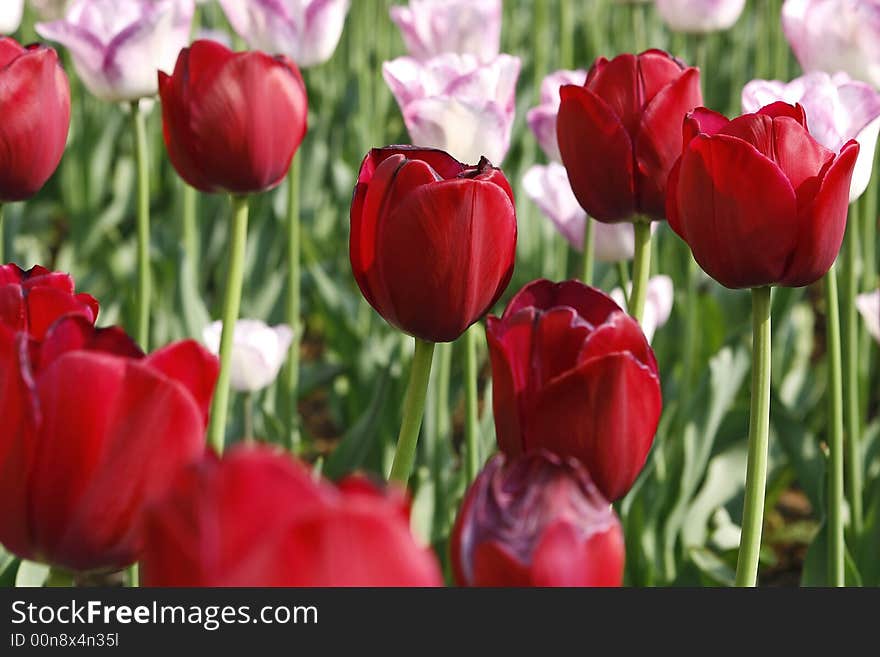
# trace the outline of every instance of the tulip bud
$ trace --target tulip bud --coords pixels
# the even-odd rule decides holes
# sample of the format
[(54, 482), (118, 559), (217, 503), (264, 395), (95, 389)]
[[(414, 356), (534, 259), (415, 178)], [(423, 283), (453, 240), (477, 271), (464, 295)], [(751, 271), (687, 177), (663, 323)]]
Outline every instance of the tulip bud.
[(859, 150), (858, 142), (849, 141), (838, 155), (819, 144), (807, 130), (804, 108), (779, 102), (732, 120), (701, 107), (685, 119), (684, 152), (670, 175), (667, 212), (671, 228), (688, 243), (698, 264), (713, 278), (728, 288), (751, 288), (775, 285), (800, 288), (817, 280), (829, 270), (839, 252), (845, 230), (851, 181)]
[(149, 586), (435, 586), (443, 582), (436, 559), (429, 549), (417, 544), (409, 529), (409, 511), (405, 497), (395, 489), (384, 492), (363, 479), (350, 479), (337, 486), (315, 478), (305, 465), (272, 448), (233, 448), (220, 460), (211, 455), (179, 476), (168, 495), (148, 511), (145, 526), (146, 540), (141, 562), (144, 582)]
[(538, 451), (512, 460), (499, 454), (489, 462), (468, 490), (455, 524), (451, 541), (453, 571), (458, 584), (475, 586), (621, 586), (623, 580), (624, 542), (620, 524), (611, 506), (599, 493), (583, 466), (576, 461), (563, 459), (545, 451)]
[(501, 0), (410, 0), (409, 6), (393, 6), (390, 10), (391, 18), (399, 28), (409, 53), (414, 58), (424, 60), (446, 53), (471, 54), (483, 61), (490, 60), (499, 54), (502, 14)]
[(565, 85), (560, 90), (561, 100), (557, 122), (558, 146), (574, 193), (583, 208), (591, 217), (604, 222), (631, 221), (634, 215), (645, 215), (654, 220), (665, 219), (665, 202), (668, 173), (680, 153), (681, 120), (686, 113), (702, 103), (698, 69), (687, 67), (666, 53), (658, 50), (649, 50), (639, 55), (623, 54), (609, 61), (602, 57), (594, 63), (583, 86)]
[(44, 38), (60, 43), (69, 49), (77, 72), (90, 92), (100, 99), (113, 102), (132, 101), (157, 94), (157, 71), (173, 66), (177, 53), (188, 43), (194, 9), (194, 0), (74, 0), (62, 20), (37, 24), (36, 30)]
[(23, 14), (24, 0), (4, 0), (0, 5), (0, 35), (7, 34), (11, 34), (17, 31), (21, 23)]
[(517, 230), (512, 190), (502, 172), (485, 160), (470, 168), (440, 150), (407, 147), (373, 149), (362, 163), (351, 207), (350, 258), (354, 275), (365, 298), (387, 322), (409, 334), (432, 343), (454, 341), (493, 306), (508, 284), (513, 272)]
[(330, 59), (340, 39), (349, 7), (349, 0), (278, 0), (270, 3), (260, 0), (220, 0), (220, 4), (234, 30), (254, 49), (274, 54), (283, 54), (291, 59), (300, 67), (308, 67), (320, 64)]
[(490, 316), (486, 326), (493, 376), (493, 407), (499, 448), (511, 458), (541, 448), (582, 461), (602, 495), (614, 502), (628, 492), (644, 464), (654, 437), (663, 405), (655, 356), (637, 323), (602, 292), (576, 281), (557, 283), (541, 280), (528, 284), (513, 297), (501, 318)]
[(172, 76), (159, 72), (159, 92), (161, 97), (165, 143), (172, 163), (182, 178), (192, 186), (204, 192), (255, 193), (276, 187), (286, 175), (293, 157), (306, 132), (307, 106), (305, 86), (297, 67), (286, 57), (272, 57), (260, 52), (235, 53), (221, 44), (211, 41), (197, 41), (181, 51)]
[(40, 343), (0, 325), (0, 413), (5, 427), (0, 436), (0, 543), (22, 558), (41, 561), (73, 571), (112, 570), (124, 567), (138, 558), (141, 538), (140, 526), (143, 507), (164, 493), (179, 468), (200, 458), (204, 448), (207, 412), (218, 371), (217, 360), (194, 342), (176, 343), (145, 357), (120, 329), (96, 329), (82, 316), (65, 316), (54, 323)]
[(60, 65), (55, 51), (45, 46), (22, 47), (13, 39), (0, 37), (0, 126), (0, 203), (24, 200), (38, 192), (57, 168), (65, 148), (70, 122), (70, 92), (67, 77)]

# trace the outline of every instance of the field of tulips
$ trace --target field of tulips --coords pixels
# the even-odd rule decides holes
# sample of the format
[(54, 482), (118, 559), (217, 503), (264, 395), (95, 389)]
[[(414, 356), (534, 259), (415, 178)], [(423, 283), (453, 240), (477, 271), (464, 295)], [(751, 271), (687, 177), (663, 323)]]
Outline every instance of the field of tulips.
[(880, 262), (878, 258), (880, 89), (880, 0), (0, 0), (0, 84), (0, 264), (0, 329), (0, 584), (12, 586), (880, 586)]

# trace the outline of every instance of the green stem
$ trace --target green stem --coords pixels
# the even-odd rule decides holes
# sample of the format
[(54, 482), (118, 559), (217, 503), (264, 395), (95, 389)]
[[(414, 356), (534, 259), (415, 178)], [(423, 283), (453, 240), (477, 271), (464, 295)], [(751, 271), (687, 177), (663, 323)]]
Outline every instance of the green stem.
[[(862, 243), (864, 247), (864, 264), (862, 276), (863, 280), (862, 286), (864, 290), (874, 290), (877, 286), (878, 261), (876, 250), (878, 226), (878, 189), (880, 189), (880, 176), (874, 174), (863, 198), (864, 210), (864, 226)], [(880, 153), (878, 153), (874, 169), (876, 171), (880, 170)]]
[(769, 435), (771, 352), (771, 287), (752, 289), (753, 338), (752, 361), (752, 377), (747, 467), (742, 529), (735, 581), (738, 587), (756, 586), (761, 540), (766, 483)]
[(255, 438), (254, 425), (254, 409), (255, 399), (253, 391), (249, 391), (244, 394), (243, 402), (244, 418), (243, 434), (244, 432), (244, 442), (248, 444), (252, 444)]
[(635, 241), (633, 272), (633, 286), (628, 306), (630, 315), (641, 323), (643, 316), (650, 270), (651, 248), (651, 229), (650, 222), (641, 220), (634, 223)]
[[(57, 588), (55, 587), (68, 588), (76, 586), (76, 585), (73, 575), (69, 572), (52, 567), (50, 570), (44, 583), (44, 587)], [(133, 564), (129, 569), (137, 569), (137, 564)], [(135, 579), (135, 583), (131, 586), (137, 586), (137, 582)]]
[(569, 69), (574, 66), (574, 49), (573, 45), (575, 28), (571, 9), (573, 4), (572, 0), (560, 0), (560, 12), (559, 16), (560, 20), (559, 35), (560, 61), (562, 68)]
[(4, 253), (4, 225), (3, 221), (4, 215), (4, 208), (2, 203), (0, 203), (0, 265), (5, 264)]
[(403, 417), (389, 479), (406, 485), (412, 470), (424, 410), (427, 388), (435, 344), (416, 338), (409, 382), (404, 402)]
[[(698, 350), (700, 336), (699, 325), (699, 305), (698, 290), (699, 268), (690, 251), (686, 254), (687, 264), (686, 314), (683, 368), (682, 373), (682, 384), (683, 390), (686, 395), (690, 392), (696, 358)], [(683, 402), (681, 407), (686, 413), (688, 405)]]
[(289, 409), (287, 413), (287, 432), (292, 452), (297, 453), (301, 446), (298, 410), (299, 361), (302, 326), (300, 318), (301, 310), (301, 249), (300, 236), (301, 228), (299, 198), (300, 200), (301, 158), (297, 153), (293, 159), (288, 176), (287, 221), (288, 255), (288, 293), (286, 303), (286, 311), (287, 321), (292, 330), (293, 336), (289, 349), (287, 367), (285, 371), (285, 394)]
[(128, 568), (129, 580), (129, 587), (135, 588), (139, 587), (139, 564), (136, 562)]
[(183, 182), (183, 232), (184, 250), (187, 264), (191, 269), (197, 280), (200, 264), (200, 238), (197, 221), (198, 191), (194, 188)]
[(631, 5), (632, 17), (632, 22), (633, 36), (635, 44), (634, 48), (635, 52), (641, 52), (647, 49), (647, 37), (645, 7), (643, 3), (638, 2)]
[(209, 433), (209, 442), (218, 454), (223, 452), (230, 390), (231, 360), (234, 330), (239, 314), (243, 285), (248, 219), (248, 196), (232, 196), (233, 211), (230, 252), (222, 319), (222, 328), (220, 346), (220, 371), (213, 400)]
[(828, 584), (834, 586), (844, 586), (844, 538), (843, 515), (844, 493), (844, 453), (841, 342), (836, 266), (832, 266), (825, 277), (827, 336), (827, 347), (830, 404), (829, 431), (829, 481), (827, 519), (829, 558)]
[(465, 388), (465, 428), (466, 454), (466, 469), (467, 483), (472, 482), (477, 476), (480, 466), (479, 437), (478, 410), (478, 373), (476, 349), (477, 331), (481, 328), (478, 323), (465, 331), (463, 338), (465, 354), (464, 366)]
[(843, 271), (843, 327), (846, 332), (844, 341), (843, 363), (845, 402), (844, 416), (846, 457), (845, 461), (847, 485), (846, 489), (850, 512), (853, 535), (857, 537), (861, 535), (863, 523), (862, 494), (862, 474), (863, 468), (860, 445), (861, 435), (859, 385), (859, 319), (855, 303), (858, 292), (859, 228), (858, 214), (853, 212), (848, 223), (845, 236)]
[(582, 272), (581, 270), (582, 281), (587, 285), (592, 285), (594, 268), (595, 238), (595, 231), (594, 222), (588, 215), (585, 219), (582, 259)]
[(616, 267), (620, 286), (624, 297), (624, 301), (627, 308), (629, 307), (630, 293), (629, 289), (630, 283), (630, 279), (626, 260), (621, 260), (616, 263)]
[(151, 288), (149, 252), (150, 242), (149, 174), (148, 150), (145, 117), (139, 107), (139, 101), (135, 100), (131, 105), (132, 128), (134, 136), (137, 173), (137, 260), (138, 272), (136, 340), (145, 351), (149, 351), (150, 307)]

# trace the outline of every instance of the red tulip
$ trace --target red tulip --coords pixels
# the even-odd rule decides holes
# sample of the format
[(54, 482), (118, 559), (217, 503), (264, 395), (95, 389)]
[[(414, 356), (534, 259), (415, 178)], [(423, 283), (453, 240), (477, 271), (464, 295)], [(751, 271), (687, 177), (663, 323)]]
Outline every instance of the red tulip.
[(573, 459), (565, 460), (545, 451), (538, 451), (509, 461), (501, 454), (490, 460), (468, 491), (456, 521), (451, 540), (452, 565), (457, 584), (472, 586), (620, 586), (623, 580), (624, 542), (620, 524), (611, 506), (599, 493), (583, 466)]
[(97, 317), (99, 308), (98, 302), (88, 294), (74, 294), (74, 280), (66, 273), (54, 272), (37, 265), (26, 272), (13, 264), (0, 265), (0, 324), (14, 331), (26, 332), (34, 339), (41, 340), (51, 325), (63, 315), (71, 314), (81, 316), (93, 325)]
[(432, 343), (453, 341), (488, 311), (503, 292), (512, 277), (517, 231), (513, 194), (504, 174), (484, 159), (475, 167), (464, 165), (442, 151), (409, 147), (389, 147), (370, 151), (362, 163), (352, 202), (350, 256), (354, 275), (365, 298), (387, 322), (409, 334)]
[(631, 487), (644, 464), (658, 425), (662, 407), (661, 391), (655, 356), (637, 323), (602, 292), (576, 281), (559, 283), (541, 280), (528, 284), (510, 302), (501, 318), (488, 317), (487, 334), (493, 375), (493, 405), (499, 449), (511, 457), (540, 448), (581, 461), (604, 496), (613, 501), (622, 497)]
[(120, 569), (136, 560), (140, 546), (140, 522), (143, 506), (164, 492), (177, 470), (203, 454), (207, 412), (218, 371), (217, 359), (192, 341), (177, 343), (145, 357), (120, 329), (95, 329), (81, 316), (66, 316), (54, 323), (40, 343), (0, 325), (0, 414), (4, 424), (0, 436), (0, 540), (7, 549), (24, 558), (41, 561), (75, 571)]
[(639, 55), (623, 54), (610, 61), (600, 57), (593, 65), (583, 86), (565, 85), (560, 90), (561, 101), (557, 122), (557, 135), (560, 152), (574, 193), (584, 210), (599, 221), (610, 222), (630, 221), (636, 213), (657, 220), (665, 219), (665, 200), (668, 174), (680, 153), (681, 121), (687, 112), (702, 104), (698, 68), (688, 68), (665, 52), (650, 50)]
[(808, 132), (803, 108), (778, 102), (730, 121), (716, 113), (701, 107), (688, 115), (684, 123), (684, 150), (670, 177), (668, 204), (669, 225), (687, 242), (700, 266), (721, 284), (730, 288), (751, 288), (775, 284), (791, 287), (807, 286), (827, 273), (839, 251), (845, 231), (850, 184), (860, 146), (853, 140), (844, 145), (839, 155), (821, 146)]
[(53, 49), (40, 45), (24, 48), (11, 38), (0, 37), (0, 145), (0, 203), (24, 200), (38, 192), (57, 168), (65, 148), (70, 122), (70, 94), (68, 80)]
[(394, 490), (384, 493), (363, 479), (351, 479), (338, 486), (315, 480), (305, 465), (269, 448), (234, 448), (220, 460), (212, 455), (180, 475), (168, 496), (148, 511), (145, 526), (145, 545), (141, 562), (144, 583), (153, 586), (437, 586), (442, 581), (435, 555), (415, 542), (409, 528), (409, 510), (403, 494)]
[(296, 66), (285, 56), (272, 57), (257, 51), (235, 53), (215, 41), (197, 41), (180, 52), (172, 76), (159, 71), (159, 93), (161, 97), (165, 143), (172, 163), (182, 178), (193, 187), (205, 192), (255, 193), (275, 187), (286, 175), (292, 159), (306, 132), (307, 100), (304, 83)]

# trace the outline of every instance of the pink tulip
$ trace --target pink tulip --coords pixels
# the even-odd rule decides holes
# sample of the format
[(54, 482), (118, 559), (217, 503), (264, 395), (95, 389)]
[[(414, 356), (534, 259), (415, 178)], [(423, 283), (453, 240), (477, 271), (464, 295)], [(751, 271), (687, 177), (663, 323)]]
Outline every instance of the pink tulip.
[[(671, 314), (674, 297), (674, 287), (672, 279), (664, 274), (650, 278), (648, 285), (643, 319), (640, 324), (646, 338), (650, 344), (656, 330), (666, 324)], [(625, 307), (625, 299), (622, 288), (617, 287), (609, 294), (621, 307)], [(628, 292), (631, 292), (632, 285), (628, 284)]]
[(745, 6), (745, 0), (656, 0), (656, 5), (658, 12), (663, 20), (670, 29), (677, 32), (694, 33), (704, 33), (729, 29), (738, 20)]
[(859, 311), (862, 315), (869, 334), (880, 344), (880, 289), (873, 292), (858, 295), (856, 299), (856, 305)]
[(193, 0), (77, 0), (72, 3), (63, 20), (37, 24), (36, 29), (42, 37), (62, 44), (70, 50), (77, 72), (91, 93), (103, 100), (116, 102), (133, 100), (156, 95), (158, 91), (158, 70), (172, 70), (180, 49), (188, 44), (194, 6)]
[(422, 60), (446, 53), (471, 54), (483, 61), (488, 61), (499, 55), (502, 11), (501, 0), (410, 0), (409, 7), (395, 6), (390, 9), (391, 17), (400, 30), (408, 51), (412, 57)]
[(527, 118), (528, 124), (548, 158), (557, 162), (562, 162), (557, 140), (556, 121), (560, 103), (560, 87), (567, 84), (583, 86), (587, 76), (587, 70), (559, 70), (545, 77), (541, 85), (540, 104), (528, 111)]
[(265, 51), (271, 54), (283, 54), (288, 56), (301, 68), (320, 64), (330, 59), (340, 40), (345, 20), (350, 4), (350, 0), (220, 0), (220, 4), (233, 28), (248, 44), (251, 48)]
[(503, 54), (484, 64), (472, 55), (446, 54), (421, 62), (411, 57), (398, 58), (383, 65), (383, 75), (401, 109), (413, 145), (440, 148), (462, 162), (477, 163), (483, 155), (496, 165), (503, 160), (509, 148), (515, 109), (515, 90), (520, 68), (520, 59)]
[[(523, 188), (526, 194), (541, 210), (571, 245), (578, 251), (583, 251), (583, 243), (586, 215), (574, 196), (570, 186), (565, 168), (560, 164), (554, 162), (547, 165), (534, 165), (527, 170), (522, 180)], [(608, 224), (594, 221), (595, 256), (598, 260), (604, 262), (613, 262), (632, 259), (634, 250), (634, 232), (632, 223)]]
[(880, 87), (880, 0), (786, 0), (782, 9), (782, 19), (783, 31), (804, 71), (846, 72), (852, 77), (869, 83), (875, 87)]
[(810, 133), (822, 145), (835, 152), (839, 152), (846, 143), (854, 139), (860, 144), (860, 149), (850, 188), (850, 201), (856, 200), (865, 190), (870, 180), (878, 134), (880, 130), (880, 94), (867, 84), (851, 80), (847, 74), (841, 73), (831, 76), (823, 72), (813, 72), (798, 78), (787, 84), (779, 81), (755, 80), (748, 83), (743, 90), (742, 99), (743, 111), (750, 113), (777, 101), (801, 104), (804, 108)]

